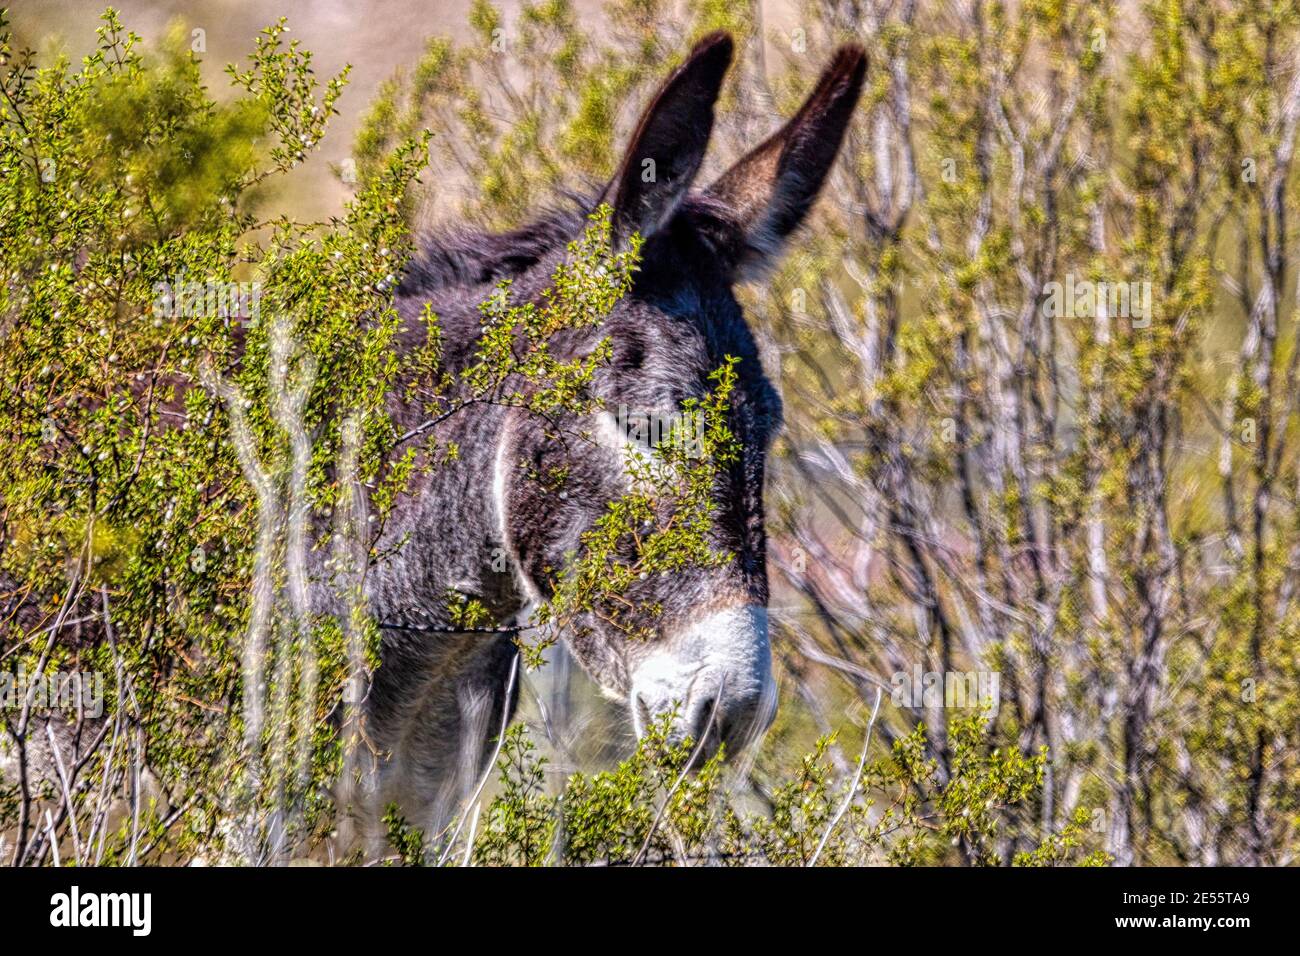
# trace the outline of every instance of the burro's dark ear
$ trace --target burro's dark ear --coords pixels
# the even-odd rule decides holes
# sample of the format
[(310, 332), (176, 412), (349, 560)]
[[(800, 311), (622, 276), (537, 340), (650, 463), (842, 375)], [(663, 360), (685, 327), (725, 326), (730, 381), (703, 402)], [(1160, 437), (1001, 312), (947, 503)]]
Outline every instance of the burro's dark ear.
[(723, 204), (741, 232), (741, 248), (736, 265), (742, 270), (759, 270), (776, 259), (787, 236), (800, 225), (823, 184), (839, 150), (861, 92), (867, 64), (866, 52), (857, 44), (840, 47), (801, 109), (785, 126), (735, 164), (709, 188), (708, 193)]
[(706, 150), (714, 120), (713, 108), (733, 54), (733, 40), (724, 32), (714, 32), (698, 42), (686, 60), (663, 85), (641, 117), (620, 166), (602, 199), (612, 204), (614, 240), (620, 244), (636, 231), (646, 238), (668, 221), (690, 188)]

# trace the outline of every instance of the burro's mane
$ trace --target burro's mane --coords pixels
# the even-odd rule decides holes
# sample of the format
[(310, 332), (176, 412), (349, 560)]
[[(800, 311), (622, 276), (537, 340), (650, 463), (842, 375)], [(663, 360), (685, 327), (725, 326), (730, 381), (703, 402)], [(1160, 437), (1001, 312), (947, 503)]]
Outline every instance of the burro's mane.
[(470, 357), (483, 324), (478, 307), (492, 295), (494, 286), (507, 279), (517, 283), (510, 293), (517, 303), (535, 297), (551, 280), (547, 270), (535, 268), (549, 259), (555, 259), (571, 240), (581, 236), (587, 213), (596, 203), (576, 200), (568, 208), (546, 211), (523, 226), (505, 232), (494, 232), (461, 224), (449, 224), (420, 235), (397, 291), (397, 309), (410, 321), (428, 305), (437, 317), (444, 340), (443, 369), (453, 373), (461, 370)]
[(400, 295), (429, 296), (455, 289), (462, 290), (496, 282), (525, 272), (572, 239), (580, 234), (588, 204), (584, 202), (581, 208), (546, 212), (522, 227), (504, 232), (493, 232), (461, 226), (445, 227), (422, 236), (399, 289)]

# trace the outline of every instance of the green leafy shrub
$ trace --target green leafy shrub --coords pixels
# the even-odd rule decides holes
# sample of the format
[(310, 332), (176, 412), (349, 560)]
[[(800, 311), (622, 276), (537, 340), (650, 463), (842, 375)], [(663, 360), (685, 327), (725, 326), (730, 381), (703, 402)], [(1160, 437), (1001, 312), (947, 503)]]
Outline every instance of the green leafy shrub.
[[(148, 56), (111, 10), (103, 19), (97, 50), (77, 68), (14, 50), (0, 24), (4, 99), (0, 143), (0, 426), (8, 451), (0, 460), (0, 576), (10, 614), (2, 624), (4, 664), (33, 673), (91, 671), (113, 676), (102, 720), (73, 719), (78, 759), (67, 782), (22, 760), (0, 764), (0, 832), (15, 833), (13, 863), (67, 862), (125, 864), (231, 858), (260, 863), (320, 852), (340, 822), (330, 788), (356, 768), (348, 716), (359, 700), (356, 681), (378, 662), (378, 630), (359, 607), (337, 621), (304, 618), (291, 585), (301, 545), (329, 547), (354, 534), (368, 559), (369, 538), (355, 528), (308, 541), (303, 525), (344, 521), (362, 484), (380, 525), (417, 468), (435, 468), (458, 450), (431, 447), (423, 460), (403, 445), (386, 413), (385, 396), (405, 382), (435, 416), (472, 413), (475, 401), (515, 404), (537, 414), (590, 409), (583, 390), (608, 350), (574, 362), (555, 357), (546, 342), (558, 329), (594, 326), (628, 288), (638, 251), (608, 255), (608, 214), (597, 213), (540, 302), (514, 302), (507, 285), (481, 306), (486, 329), (475, 364), (455, 382), (441, 370), (438, 316), (425, 312), (426, 347), (398, 357), (392, 292), (412, 247), (408, 219), (420, 199), (429, 111), (451, 110), (482, 174), (476, 207), (494, 222), (514, 216), (576, 163), (595, 176), (617, 133), (618, 105), (657, 76), (680, 45), (647, 6), (616, 4), (618, 44), (601, 47), (578, 31), (566, 4), (526, 8), (521, 49), (534, 84), (563, 75), (563, 98), (539, 98), (524, 122), (498, 125), (467, 82), (494, 62), (435, 41), (410, 82), (386, 90), (358, 144), (364, 181), (340, 218), (310, 225), (276, 213), (276, 184), (321, 143), (347, 75), (317, 81), (309, 57), (277, 23), (260, 34), (248, 65), (227, 71), (235, 96), (218, 101), (202, 85), (195, 60), (173, 40)], [(1047, 757), (1011, 741), (1017, 729), (1009, 716), (898, 731), (884, 756), (865, 754), (859, 773), (835, 767), (833, 736), (782, 752), (757, 785), (731, 778), (725, 755), (694, 766), (691, 742), (670, 743), (663, 724), (611, 771), (572, 774), (552, 793), (542, 756), (521, 725), (502, 738), (498, 788), (466, 813), (458, 836), (418, 833), (392, 812), (384, 822), (398, 861), (585, 865), (1098, 862), (1095, 834), (1076, 813), (1062, 829), (1038, 818)], [(635, 577), (722, 559), (708, 550), (709, 487), (736, 449), (724, 423), (735, 368), (719, 367), (709, 396), (687, 409), (705, 418), (703, 455), (688, 459), (671, 440), (632, 466), (637, 490), (614, 503), (566, 568), (539, 620), (557, 630), (616, 597)], [(918, 395), (935, 363), (931, 328), (902, 336), (915, 361), (884, 384), (899, 396)], [(4, 756), (30, 748), (46, 725), (6, 710)], [(708, 3), (692, 7), (699, 27), (725, 25), (735, 14)], [(194, 303), (191, 287), (248, 290), (233, 301)], [(666, 498), (674, 503), (668, 523), (639, 533)], [(498, 15), (477, 4), (475, 26), (491, 37)], [(455, 611), (465, 626), (490, 623), (467, 601)], [(730, 99), (724, 138), (743, 126), (737, 99)], [(251, 636), (267, 640), (250, 687)]]

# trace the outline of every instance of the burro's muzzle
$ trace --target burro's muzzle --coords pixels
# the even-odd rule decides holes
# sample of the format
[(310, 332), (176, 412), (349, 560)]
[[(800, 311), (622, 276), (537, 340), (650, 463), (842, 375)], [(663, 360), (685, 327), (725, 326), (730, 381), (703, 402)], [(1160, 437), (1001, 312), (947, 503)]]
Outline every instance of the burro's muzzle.
[(675, 708), (677, 713), (670, 739), (679, 740), (687, 736), (704, 743), (703, 755), (711, 755), (724, 741), (729, 754), (735, 755), (764, 732), (776, 714), (776, 695), (772, 672), (766, 607), (755, 603), (744, 603), (711, 610), (654, 643), (631, 670), (630, 704), (637, 736), (641, 738), (652, 723)]

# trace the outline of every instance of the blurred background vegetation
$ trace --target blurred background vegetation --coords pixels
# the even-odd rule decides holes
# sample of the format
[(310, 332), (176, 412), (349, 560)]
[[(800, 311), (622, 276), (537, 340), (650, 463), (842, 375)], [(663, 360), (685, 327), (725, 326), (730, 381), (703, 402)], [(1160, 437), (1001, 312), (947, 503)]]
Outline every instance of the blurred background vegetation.
[[(671, 798), (673, 834), (654, 853), (690, 859), (715, 844), (739, 861), (808, 862), (855, 772), (877, 690), (885, 695), (861, 793), (827, 862), (1292, 863), (1296, 856), (1300, 785), (1300, 497), (1292, 159), (1300, 110), (1300, 10), (1288, 2), (752, 2), (341, 3), (130, 3), (122, 14), (154, 58), (127, 100), (91, 91), (78, 162), (105, 183), (135, 174), (163, 187), (136, 249), (167, 275), (191, 249), (196, 272), (282, 275), (288, 298), (318, 263), (289, 251), (309, 224), (326, 224), (321, 248), (384, 277), (376, 252), (457, 215), (505, 228), (602, 183), (646, 96), (701, 33), (725, 28), (741, 49), (722, 101), (706, 181), (789, 116), (837, 43), (854, 39), (869, 48), (868, 89), (843, 156), (811, 223), (779, 272), (742, 294), (788, 414), (772, 467), (769, 506), (780, 717), (759, 755), (738, 770), (747, 788), (739, 807), (696, 827), (716, 781), (706, 773), (668, 794), (683, 754), (634, 755), (609, 777), (569, 776), (626, 759), (634, 746), (621, 710), (598, 699), (562, 655), (531, 677), (524, 707), (533, 742), (513, 735), (477, 853), (483, 862), (543, 862), (555, 841), (554, 794), (585, 810), (560, 824), (573, 861), (642, 859), (659, 826), (644, 809)], [(30, 280), (32, 223), (10, 218), (6, 249), (5, 359), (10, 395), (31, 393), (35, 355), (65, 355), (84, 330), (57, 321), (54, 295)], [(232, 533), (230, 558), (193, 571), (191, 537), (168, 545), (187, 619), (173, 624), (171, 654), (216, 649), (240, 624), (239, 584), (249, 559)], [(69, 543), (85, 534), (85, 514), (15, 456), (2, 494), (11, 513), (20, 487), (49, 542), (37, 574), (29, 525), (6, 519), (6, 572), (61, 592)], [(223, 65), (246, 58), (259, 30), (285, 15), (321, 83), (351, 65), (343, 95), (231, 84)], [(359, 297), (327, 319), (341, 275), (318, 287), (322, 357), (334, 332), (350, 343), (317, 378), (326, 387), (350, 366), (379, 388), (385, 302)], [(8, 57), (35, 46), (43, 64), (96, 49), (94, 2), (19, 7)], [(214, 821), (188, 819), (186, 769), (157, 784), (167, 795), (146, 841), (184, 859), (214, 840)], [(150, 737), (186, 750), (200, 725), (185, 698), (220, 708), (235, 675), (217, 668), (169, 695)], [(910, 691), (914, 676), (997, 672), (1001, 697), (991, 721)], [(1080, 302), (1065, 316), (1045, 312), (1050, 285), (1149, 283), (1149, 311)], [(119, 376), (175, 346), (126, 335), (115, 353), (84, 342), (98, 394), (126, 387)], [(230, 451), (203, 459), (205, 482), (239, 484)], [(6, 428), (36, 442), (42, 415), (12, 403)], [(168, 541), (179, 519), (169, 514), (129, 533)], [(132, 204), (129, 189), (94, 214), (106, 230)], [(137, 540), (96, 544), (134, 572)], [(395, 819), (392, 837), (406, 859), (428, 856)], [(19, 341), (14, 316), (40, 314), (42, 334)], [(149, 142), (162, 115), (177, 125), (148, 150), (106, 144)], [(311, 102), (338, 111), (327, 133), (312, 125)], [(618, 821), (611, 807), (632, 792), (642, 816)], [(428, 165), (401, 151), (429, 130)], [(132, 278), (138, 309), (152, 287), (145, 268)], [(267, 155), (287, 131), (299, 137), (289, 154)], [(193, 524), (213, 498), (190, 502)], [(366, 334), (341, 330), (364, 313)], [(216, 766), (183, 754), (178, 767)], [(121, 322), (120, 297), (101, 306)]]

